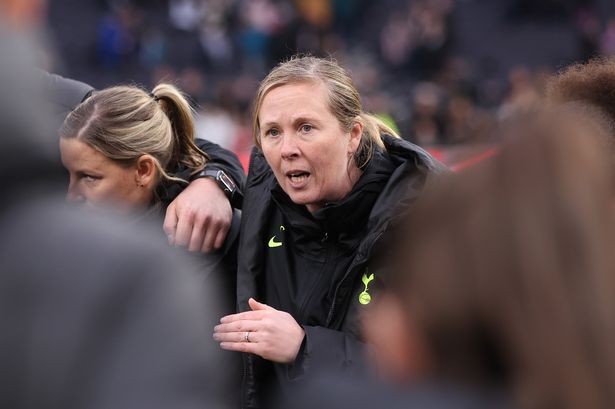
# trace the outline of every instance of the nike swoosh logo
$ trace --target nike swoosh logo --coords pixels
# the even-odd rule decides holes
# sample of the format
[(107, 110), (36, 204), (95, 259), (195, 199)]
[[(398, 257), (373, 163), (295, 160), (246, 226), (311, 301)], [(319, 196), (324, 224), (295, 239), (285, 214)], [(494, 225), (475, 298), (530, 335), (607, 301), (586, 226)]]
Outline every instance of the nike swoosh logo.
[(268, 247), (273, 248), (282, 246), (283, 243), (281, 242), (276, 242), (275, 239), (276, 238), (275, 235), (269, 240), (268, 245)]

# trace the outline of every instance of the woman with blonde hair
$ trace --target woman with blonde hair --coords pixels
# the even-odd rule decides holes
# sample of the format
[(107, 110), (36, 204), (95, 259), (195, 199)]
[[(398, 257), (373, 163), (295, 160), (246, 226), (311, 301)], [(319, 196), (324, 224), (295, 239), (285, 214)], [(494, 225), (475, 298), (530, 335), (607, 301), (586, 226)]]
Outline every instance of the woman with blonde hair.
[[(138, 87), (126, 86), (112, 87), (96, 92), (69, 114), (60, 130), (62, 159), (70, 174), (68, 197), (75, 201), (82, 201), (91, 206), (103, 206), (110, 205), (124, 209), (147, 208), (156, 203), (156, 191), (160, 182), (182, 180), (172, 174), (182, 164), (189, 168), (191, 174), (195, 174), (205, 166), (208, 156), (194, 144), (194, 129), (191, 109), (187, 101), (173, 85), (159, 84), (150, 95)], [(104, 173), (108, 168), (109, 176)]]
[(297, 57), (277, 65), (261, 83), (254, 104), (253, 125), (256, 148), (253, 152), (246, 186), (238, 265), (238, 300), (239, 314), (223, 317), (214, 335), (224, 349), (246, 352), (243, 397), (244, 408), (260, 407), (268, 387), (285, 386), (327, 367), (361, 372), (365, 364), (365, 351), (357, 319), (359, 312), (369, 306), (378, 285), (380, 273), (373, 257), (377, 246), (381, 244), (393, 215), (404, 210), (404, 199), (411, 200), (418, 195), (429, 174), (439, 169), (440, 165), (421, 149), (400, 138), (380, 120), (362, 110), (360, 97), (348, 73), (333, 60), (309, 57)]

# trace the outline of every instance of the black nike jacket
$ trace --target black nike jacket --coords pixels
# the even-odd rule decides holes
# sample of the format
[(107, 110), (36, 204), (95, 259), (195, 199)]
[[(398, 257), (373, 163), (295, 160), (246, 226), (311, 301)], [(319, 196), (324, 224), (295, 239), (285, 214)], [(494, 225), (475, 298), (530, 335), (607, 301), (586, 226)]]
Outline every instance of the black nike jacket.
[(306, 335), (295, 362), (289, 365), (275, 364), (253, 355), (244, 355), (244, 377), (242, 385), (242, 408), (264, 408), (269, 387), (282, 388), (322, 369), (339, 369), (362, 372), (366, 367), (365, 352), (359, 329), (359, 312), (368, 306), (380, 281), (378, 267), (372, 257), (393, 217), (401, 214), (404, 208), (419, 195), (429, 174), (443, 170), (443, 166), (420, 148), (406, 141), (383, 135), (386, 151), (377, 150), (350, 194), (341, 202), (328, 205), (311, 215), (304, 206), (294, 204), (279, 186), (262, 153), (255, 149), (252, 154), (246, 187), (238, 255), (238, 310), (249, 310), (247, 301), (251, 297), (291, 314), (304, 329)]

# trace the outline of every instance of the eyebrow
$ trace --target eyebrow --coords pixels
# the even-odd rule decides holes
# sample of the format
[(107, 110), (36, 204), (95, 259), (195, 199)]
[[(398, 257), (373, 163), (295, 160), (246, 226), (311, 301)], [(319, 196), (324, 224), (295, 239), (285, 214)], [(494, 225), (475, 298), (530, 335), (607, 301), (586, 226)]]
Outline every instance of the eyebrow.
[[(295, 125), (299, 123), (307, 122), (319, 125), (321, 121), (307, 115), (300, 115), (292, 119), (292, 124)], [(273, 126), (277, 126), (279, 125), (278, 121), (268, 121), (260, 125), (261, 128), (268, 128)]]
[(75, 171), (75, 174), (81, 177), (86, 176), (101, 176), (100, 172), (83, 169), (80, 169)]

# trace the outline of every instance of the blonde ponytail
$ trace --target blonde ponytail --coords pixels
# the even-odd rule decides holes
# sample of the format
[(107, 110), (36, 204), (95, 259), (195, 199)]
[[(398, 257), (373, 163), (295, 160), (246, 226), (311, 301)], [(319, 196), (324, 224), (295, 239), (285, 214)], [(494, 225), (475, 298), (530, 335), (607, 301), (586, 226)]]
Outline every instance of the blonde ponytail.
[(173, 140), (172, 146), (171, 163), (178, 164), (182, 164), (191, 169), (191, 174), (197, 173), (204, 168), (208, 157), (195, 143), (194, 115), (194, 111), (185, 97), (175, 86), (164, 83), (160, 83), (153, 89), (152, 94), (169, 120), (171, 124)]
[(100, 152), (108, 158), (123, 164), (131, 164), (144, 154), (151, 155), (161, 178), (186, 183), (188, 182), (172, 175), (180, 164), (187, 166), (193, 174), (203, 169), (207, 160), (207, 155), (197, 147), (194, 141), (194, 125), (191, 106), (177, 88), (169, 84), (159, 84), (151, 94), (136, 86), (116, 86), (95, 92), (67, 116), (60, 132), (61, 138), (75, 138), (87, 144)]

